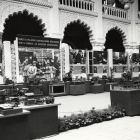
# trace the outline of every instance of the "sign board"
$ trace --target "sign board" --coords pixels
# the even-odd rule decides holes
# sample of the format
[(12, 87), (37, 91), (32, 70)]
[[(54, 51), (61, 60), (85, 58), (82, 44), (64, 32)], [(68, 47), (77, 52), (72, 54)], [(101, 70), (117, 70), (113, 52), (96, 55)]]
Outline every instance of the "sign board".
[(60, 39), (55, 38), (43, 37), (34, 36), (22, 35), (17, 35), (18, 39), (18, 46), (21, 47), (35, 47), (39, 48), (54, 49), (59, 49), (60, 43)]

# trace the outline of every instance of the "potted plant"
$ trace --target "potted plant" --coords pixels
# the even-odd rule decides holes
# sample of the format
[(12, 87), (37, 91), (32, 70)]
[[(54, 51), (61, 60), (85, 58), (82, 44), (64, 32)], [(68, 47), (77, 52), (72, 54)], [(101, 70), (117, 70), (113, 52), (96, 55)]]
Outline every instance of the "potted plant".
[(110, 91), (111, 102), (111, 106), (115, 106), (118, 105), (125, 109), (126, 111), (126, 115), (132, 116), (136, 115), (140, 115), (140, 101), (139, 103), (140, 99), (140, 89), (136, 88), (133, 87), (132, 76), (131, 71), (127, 71), (122, 74), (122, 87), (118, 88), (119, 89), (114, 89)]

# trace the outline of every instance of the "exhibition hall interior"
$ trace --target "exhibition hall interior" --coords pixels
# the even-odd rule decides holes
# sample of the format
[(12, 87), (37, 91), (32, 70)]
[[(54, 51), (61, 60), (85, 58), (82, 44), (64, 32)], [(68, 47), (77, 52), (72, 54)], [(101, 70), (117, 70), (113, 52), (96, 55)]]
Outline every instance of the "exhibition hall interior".
[[(116, 118), (128, 116), (140, 116), (140, 110), (140, 58), (140, 0), (38, 0), (0, 0), (0, 131), (4, 128), (5, 132), (0, 135), (0, 139), (5, 140), (30, 140), (55, 135), (68, 130), (73, 129)], [(70, 97), (76, 97), (84, 96), (89, 94), (96, 95), (108, 94), (110, 102), (110, 108), (95, 111), (94, 106), (91, 110), (81, 114), (71, 114), (67, 117), (59, 117), (59, 108), (63, 106), (63, 102), (55, 102), (57, 98)]]

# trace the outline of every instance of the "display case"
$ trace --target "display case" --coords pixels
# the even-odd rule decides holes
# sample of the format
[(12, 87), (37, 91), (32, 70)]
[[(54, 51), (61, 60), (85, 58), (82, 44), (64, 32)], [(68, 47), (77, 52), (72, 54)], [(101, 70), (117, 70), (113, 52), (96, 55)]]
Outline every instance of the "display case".
[(65, 92), (65, 84), (63, 83), (52, 83), (54, 84), (50, 84), (49, 87), (49, 94), (52, 95), (56, 96), (61, 95), (67, 94)]

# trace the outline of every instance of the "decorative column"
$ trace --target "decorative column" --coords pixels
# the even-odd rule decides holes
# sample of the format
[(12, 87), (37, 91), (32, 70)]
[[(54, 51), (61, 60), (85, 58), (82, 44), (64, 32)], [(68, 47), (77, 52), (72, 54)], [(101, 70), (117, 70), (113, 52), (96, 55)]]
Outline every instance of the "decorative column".
[(130, 59), (130, 55), (127, 51), (126, 53), (127, 57), (127, 65), (129, 72), (131, 68)]
[(15, 65), (16, 69), (16, 77), (17, 83), (22, 82), (23, 82), (23, 78), (22, 77), (22, 81), (19, 74), (19, 57), (18, 44), (18, 39), (16, 38), (15, 42), (14, 40), (15, 53), (15, 59), (16, 57), (15, 61), (16, 67)]
[(67, 44), (63, 43), (62, 42), (60, 46), (61, 54), (61, 58), (60, 56), (61, 64), (61, 78), (62, 78), (64, 74), (69, 72), (70, 71), (70, 67), (69, 54), (69, 46)]
[(111, 49), (109, 49), (107, 50), (108, 54), (108, 74), (106, 75), (111, 76), (111, 69), (113, 69), (113, 50)]
[(51, 37), (59, 37), (59, 0), (55, 0), (51, 1), (51, 2), (53, 6), (50, 10), (49, 15), (50, 16), (49, 19), (50, 19), (49, 22), (49, 33)]
[(4, 74), (5, 78), (10, 78), (8, 79), (12, 80), (12, 76), (11, 61), (11, 49), (10, 45), (11, 47), (10, 41), (4, 41), (3, 44), (3, 53), (4, 57), (3, 60), (4, 70)]
[(137, 23), (138, 17), (138, 0), (136, 0), (132, 3), (129, 3), (130, 8), (128, 10), (129, 19), (131, 22), (131, 23), (128, 27), (128, 33), (129, 39), (128, 37), (128, 42), (133, 45), (137, 45), (138, 39), (139, 41), (138, 31), (138, 27), (136, 21)]
[(102, 2), (103, 1), (99, 0), (93, 4), (95, 4), (94, 8), (95, 7), (94, 11), (98, 13), (98, 18), (96, 18), (95, 23), (95, 28), (96, 26), (95, 31), (95, 38), (96, 42), (98, 42), (102, 43), (103, 41), (103, 23), (102, 8)]

